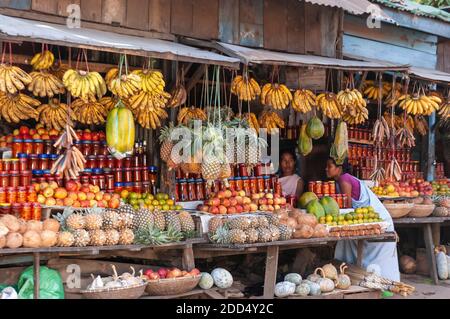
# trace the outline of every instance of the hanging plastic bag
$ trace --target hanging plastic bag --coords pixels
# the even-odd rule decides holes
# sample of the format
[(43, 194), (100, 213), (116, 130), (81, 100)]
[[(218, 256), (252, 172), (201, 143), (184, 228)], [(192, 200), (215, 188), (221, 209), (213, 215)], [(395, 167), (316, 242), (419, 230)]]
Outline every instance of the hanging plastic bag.
[(13, 300), (18, 299), (18, 295), (16, 291), (13, 287), (7, 287), (3, 289), (1, 287), (0, 290), (0, 299), (3, 300)]
[[(60, 275), (57, 271), (50, 269), (46, 267), (40, 267), (40, 286), (39, 299), (64, 299), (64, 289), (62, 279)], [(20, 299), (34, 299), (34, 272), (33, 267), (29, 267), (21, 274), (18, 283), (19, 292), (18, 293)]]

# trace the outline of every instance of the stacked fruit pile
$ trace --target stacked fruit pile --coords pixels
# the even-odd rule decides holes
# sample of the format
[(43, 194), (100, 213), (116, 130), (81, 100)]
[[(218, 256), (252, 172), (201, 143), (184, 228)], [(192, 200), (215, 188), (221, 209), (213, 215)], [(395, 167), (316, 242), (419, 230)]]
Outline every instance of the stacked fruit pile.
[(395, 182), (387, 180), (381, 182), (379, 186), (372, 188), (372, 190), (377, 196), (382, 197), (396, 198), (399, 197), (408, 197), (429, 196), (433, 195), (433, 187), (431, 183), (423, 180), (424, 179), (412, 179), (406, 182)]
[(200, 275), (200, 271), (196, 268), (195, 268), (190, 271), (183, 270), (183, 271), (177, 268), (160, 268), (157, 270), (149, 269), (144, 272), (144, 276), (146, 276), (148, 280), (170, 279), (176, 278), (189, 277), (194, 277)]
[(432, 183), (433, 192), (433, 195), (448, 196), (450, 196), (450, 180), (444, 179), (440, 180), (434, 181)]
[(331, 226), (344, 226), (353, 225), (382, 222), (383, 221), (380, 217), (378, 213), (376, 213), (373, 207), (364, 207), (362, 208), (357, 208), (352, 212), (335, 216), (337, 215), (327, 215), (319, 219), (319, 222)]
[(169, 198), (169, 195), (160, 193), (153, 195), (148, 193), (144, 193), (128, 192), (127, 190), (123, 190), (120, 194), (122, 200), (125, 204), (129, 204), (136, 210), (143, 208), (152, 211), (158, 210), (161, 211), (177, 211), (182, 210), (182, 207), (176, 204), (174, 200)]
[(282, 209), (273, 213), (279, 218), (281, 226), (282, 224), (294, 230), (293, 234), (293, 238), (298, 239), (322, 238), (328, 236), (328, 232), (325, 226), (318, 223), (318, 219), (314, 215), (305, 213), (297, 209), (290, 210), (286, 210)]
[(300, 198), (298, 203), (301, 209), (305, 209), (308, 213), (313, 215), (319, 219), (325, 217), (329, 215), (334, 216), (339, 216), (340, 210), (338, 203), (332, 197), (326, 196), (323, 197), (319, 200), (316, 194), (311, 192), (305, 192)]

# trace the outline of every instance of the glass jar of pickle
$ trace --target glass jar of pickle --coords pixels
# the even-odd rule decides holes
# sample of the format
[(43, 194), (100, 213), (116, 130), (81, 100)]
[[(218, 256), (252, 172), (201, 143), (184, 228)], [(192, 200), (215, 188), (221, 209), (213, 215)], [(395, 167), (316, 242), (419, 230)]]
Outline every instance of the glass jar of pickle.
[(0, 215), (7, 215), (11, 214), (11, 206), (12, 205), (4, 203), (6, 204), (0, 204)]
[(106, 167), (111, 168), (113, 168), (115, 164), (114, 161), (114, 157), (110, 155), (109, 154), (106, 158)]
[(107, 186), (106, 188), (106, 175), (103, 174), (98, 177), (99, 181), (99, 185), (98, 185), (102, 191), (106, 190)]
[(33, 140), (29, 139), (27, 139), (23, 141), (22, 153), (26, 153), (25, 154), (29, 155), (33, 154)]
[(23, 143), (24, 141), (20, 139), (13, 139), (12, 144), (12, 157), (15, 158), (17, 157), (19, 153), (24, 153), (23, 150)]
[(26, 221), (28, 221), (32, 220), (32, 204), (30, 203), (25, 203), (21, 205), (20, 210), (20, 218), (21, 218)]
[(89, 169), (93, 169), (98, 167), (96, 159), (97, 159), (96, 156), (92, 155), (88, 156), (87, 155), (86, 161), (86, 165), (85, 167)]
[(257, 179), (258, 188), (258, 192), (264, 192), (265, 189), (264, 184), (264, 180), (263, 176), (258, 176)]
[(181, 201), (183, 201), (184, 202), (189, 200), (188, 187), (187, 180), (185, 179), (181, 179), (179, 182), (180, 191), (180, 195)]
[(123, 159), (123, 165), (124, 165), (123, 167), (127, 169), (132, 167), (132, 157), (128, 156), (127, 157)]
[(240, 191), (244, 190), (244, 188), (243, 181), (241, 177), (235, 177), (236, 191)]
[(17, 187), (16, 188), (20, 186), (20, 172), (18, 171), (11, 171), (10, 176), (9, 186), (13, 187)]
[(19, 161), (19, 166), (17, 170), (22, 171), (26, 171), (28, 168), (28, 162), (27, 155), (25, 154), (19, 154), (19, 158), (18, 163)]
[(101, 146), (99, 141), (93, 141), (92, 144), (92, 152), (91, 154), (95, 156), (102, 155), (101, 152)]
[(189, 201), (196, 201), (198, 200), (196, 192), (196, 183), (195, 179), (190, 179), (187, 181), (188, 185), (188, 189)]
[(101, 168), (102, 169), (106, 167), (107, 167), (107, 160), (106, 156), (102, 155), (98, 155), (97, 158), (97, 168)]
[(20, 186), (22, 187), (26, 187), (31, 185), (32, 174), (31, 171), (24, 171), (20, 173)]
[[(48, 155), (53, 154), (54, 142), (51, 140), (44, 140), (43, 145), (44, 143), (44, 147), (43, 154), (47, 154)], [(76, 144), (79, 142), (74, 142), (75, 147), (76, 146), (80, 146)]]
[(96, 175), (92, 175), (90, 178), (90, 184), (94, 186), (99, 186), (99, 176)]
[(245, 194), (251, 194), (251, 188), (250, 181), (248, 177), (242, 177), (243, 190), (247, 193)]
[(82, 141), (81, 144), (81, 152), (84, 156), (88, 156), (92, 154), (92, 142), (90, 141)]
[(123, 181), (123, 176), (122, 169), (120, 168), (116, 168), (112, 171), (114, 172), (114, 179), (116, 183), (122, 183)]
[(197, 196), (197, 200), (204, 200), (206, 199), (204, 187), (204, 183), (203, 179), (197, 179), (195, 182), (195, 188)]
[(40, 156), (39, 154), (39, 169), (41, 170), (45, 170), (49, 169), (49, 155), (45, 154), (41, 154)]
[(89, 184), (90, 180), (90, 175), (82, 175), (80, 178), (81, 184), (84, 185)]
[(124, 170), (123, 168), (124, 182), (127, 183), (133, 182), (133, 178), (132, 169), (130, 168), (125, 168)]
[(28, 169), (32, 170), (38, 170), (39, 168), (39, 159), (38, 155), (29, 155), (28, 158)]
[(18, 218), (22, 217), (21, 216), (22, 208), (22, 204), (18, 203), (14, 203), (12, 204), (11, 205), (11, 214)]
[(6, 203), (6, 192), (5, 188), (1, 187), (0, 188), (0, 204), (2, 204)]
[(36, 154), (39, 155), (44, 153), (44, 141), (40, 139), (36, 139), (38, 140), (34, 140), (33, 145), (33, 149), (32, 154)]
[(270, 177), (268, 176), (264, 176), (264, 185), (265, 191), (269, 191), (270, 189)]
[(6, 172), (0, 172), (0, 186), (6, 188), (4, 187), (9, 187), (9, 173), (5, 171)]
[(138, 167), (134, 167), (136, 168), (132, 168), (134, 181), (137, 182), (142, 182), (141, 169)]
[(113, 174), (109, 174), (107, 175), (106, 176), (106, 188), (109, 189), (114, 189), (114, 176)]
[(101, 141), (100, 152), (100, 154), (105, 156), (109, 155), (108, 147), (107, 146), (107, 142), (105, 141)]
[(42, 206), (38, 203), (34, 203), (32, 206), (32, 220), (39, 221), (42, 219)]
[(140, 167), (139, 169), (141, 173), (142, 181), (143, 182), (148, 182), (150, 179), (150, 172), (147, 167)]
[(257, 193), (258, 191), (258, 187), (257, 178), (255, 177), (250, 177), (250, 185), (251, 193)]
[(17, 203), (23, 203), (27, 202), (27, 191), (26, 187), (18, 187), (17, 190)]
[(11, 166), (11, 171), (19, 171), (20, 169), (20, 164), (19, 159), (12, 159), (10, 160)]
[(3, 162), (3, 171), (7, 172), (11, 171), (11, 159), (4, 159)]
[(37, 193), (34, 187), (35, 186), (28, 186), (27, 189), (27, 201), (30, 202), (36, 202), (37, 200)]
[(6, 190), (6, 203), (11, 204), (16, 203), (17, 201), (17, 192), (15, 187), (8, 187)]

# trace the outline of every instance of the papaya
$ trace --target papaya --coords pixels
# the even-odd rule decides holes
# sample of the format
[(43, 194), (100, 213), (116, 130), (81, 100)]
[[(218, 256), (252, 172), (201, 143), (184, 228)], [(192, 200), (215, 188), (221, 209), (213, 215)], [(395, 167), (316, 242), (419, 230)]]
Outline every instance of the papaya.
[(313, 215), (317, 218), (325, 217), (325, 211), (317, 198), (316, 200), (312, 200), (307, 206), (307, 211), (308, 213)]
[(321, 120), (316, 116), (315, 116), (308, 122), (306, 131), (309, 137), (315, 140), (317, 140), (323, 137), (325, 132), (325, 128)]
[(300, 208), (305, 209), (309, 203), (313, 200), (317, 200), (318, 198), (316, 194), (312, 192), (306, 192), (299, 198), (298, 203)]
[(323, 197), (320, 201), (320, 203), (324, 209), (326, 215), (338, 216), (340, 212), (340, 209), (338, 204), (332, 197), (326, 196), (327, 197)]
[(338, 165), (342, 165), (347, 157), (349, 148), (348, 145), (348, 133), (347, 124), (342, 121), (337, 125), (335, 140), (331, 147), (330, 156), (335, 160)]
[(133, 115), (131, 111), (125, 107), (123, 103), (119, 102), (117, 106), (110, 111), (107, 118), (106, 129), (106, 134), (107, 144), (113, 154), (118, 153), (120, 157), (126, 154), (131, 153), (133, 150), (135, 139), (135, 124)]
[(301, 131), (298, 142), (298, 149), (300, 153), (304, 156), (305, 156), (309, 155), (312, 151), (313, 145), (311, 137), (309, 137), (306, 131), (307, 127), (307, 124), (303, 124), (301, 128)]

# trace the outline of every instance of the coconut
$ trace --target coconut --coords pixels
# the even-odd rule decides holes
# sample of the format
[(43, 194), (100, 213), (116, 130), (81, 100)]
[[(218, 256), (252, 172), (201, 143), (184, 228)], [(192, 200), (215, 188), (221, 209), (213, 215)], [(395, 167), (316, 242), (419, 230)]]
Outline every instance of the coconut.
[(23, 246), (26, 248), (39, 248), (41, 245), (41, 239), (40, 235), (37, 231), (29, 230), (24, 234), (23, 239)]
[(296, 239), (308, 239), (312, 237), (314, 233), (314, 229), (311, 227), (307, 225), (302, 225), (302, 227), (301, 225), (297, 231), (296, 230), (293, 236)]
[(42, 222), (32, 220), (34, 221), (28, 221), (27, 226), (27, 232), (30, 231), (34, 231), (40, 233), (43, 229), (43, 227)]
[(424, 200), (424, 198), (420, 197), (416, 197), (418, 198), (413, 199), (411, 202), (418, 205), (423, 204)]
[(41, 240), (41, 247), (52, 247), (56, 245), (58, 238), (57, 233), (50, 230), (45, 230), (40, 233)]
[(307, 225), (313, 228), (314, 229), (318, 223), (317, 219), (314, 215), (310, 214), (302, 214), (297, 217), (297, 222), (299, 226)]
[(12, 232), (18, 232), (20, 228), (20, 225), (17, 218), (15, 216), (11, 215), (6, 215), (1, 218), (0, 217), (0, 222), (1, 222)]
[(296, 229), (297, 227), (297, 223), (295, 219), (296, 218), (289, 217), (286, 221), (285, 225), (292, 228), (292, 229)]
[(7, 228), (1, 221), (0, 223), (0, 236), (6, 236), (9, 232), (8, 226)]
[(400, 257), (400, 267), (404, 274), (414, 274), (416, 271), (417, 265), (416, 261), (412, 257), (405, 255), (404, 255)]
[(3, 249), (6, 245), (6, 236), (0, 236), (0, 249)]
[(53, 232), (58, 233), (60, 229), (60, 224), (57, 220), (53, 219), (48, 219), (43, 222), (43, 230), (49, 230)]
[(319, 224), (314, 228), (314, 233), (313, 237), (316, 238), (320, 238), (327, 237), (328, 235), (328, 231), (325, 225)]
[(15, 249), (21, 247), (23, 243), (23, 237), (21, 234), (13, 232), (10, 232), (6, 237), (6, 247), (8, 248)]
[(433, 202), (431, 198), (429, 197), (425, 197), (423, 201), (422, 205), (433, 205)]
[(23, 235), (28, 229), (27, 230), (28, 225), (27, 227), (27, 221), (26, 221), (23, 219), (19, 219), (19, 223), (20, 227), (18, 231), (19, 233)]

